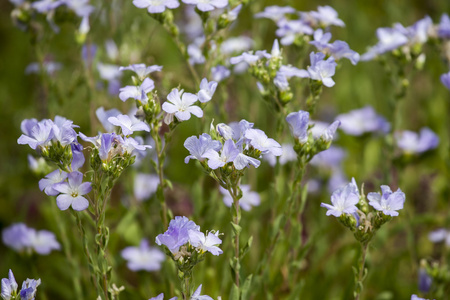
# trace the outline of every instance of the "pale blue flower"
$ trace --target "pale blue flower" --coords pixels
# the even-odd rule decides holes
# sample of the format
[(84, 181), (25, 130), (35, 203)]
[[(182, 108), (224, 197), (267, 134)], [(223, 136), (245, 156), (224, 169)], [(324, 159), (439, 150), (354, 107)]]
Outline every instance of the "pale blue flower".
[(213, 81), (207, 82), (209, 81), (205, 78), (201, 80), (200, 86), (200, 90), (197, 95), (198, 95), (198, 98), (201, 103), (205, 103), (211, 100), (214, 94), (218, 84), (217, 82)]
[(155, 193), (156, 193), (158, 185), (159, 185), (159, 176), (152, 174), (137, 173), (135, 177), (134, 182), (134, 187), (133, 189), (134, 195), (137, 201), (141, 202), (147, 200)]
[(361, 60), (364, 61), (372, 60), (376, 56), (393, 50), (399, 47), (408, 43), (408, 37), (397, 29), (393, 28), (377, 28), (377, 35), (379, 42), (366, 53), (361, 56)]
[(344, 214), (352, 214), (357, 212), (357, 208), (356, 205), (359, 201), (359, 194), (355, 190), (354, 183), (349, 183), (344, 187), (337, 190), (332, 193), (331, 198), (332, 205), (327, 204), (325, 203), (321, 203), (321, 207), (324, 207), (328, 209), (326, 213), (327, 216), (332, 215), (338, 217)]
[(77, 134), (73, 128), (74, 127), (79, 127), (75, 125), (73, 125), (73, 121), (67, 119), (63, 117), (57, 116), (55, 116), (55, 119), (53, 123), (53, 128), (54, 138), (63, 146), (69, 145), (75, 141), (77, 137)]
[(215, 300), (209, 296), (205, 295), (200, 295), (202, 287), (202, 285), (201, 284), (193, 294), (192, 293), (191, 300)]
[(292, 20), (288, 21), (286, 20), (278, 23), (279, 28), (276, 31), (276, 35), (281, 38), (280, 43), (285, 46), (293, 44), (297, 37), (304, 35), (309, 35), (313, 34), (313, 29), (306, 23), (302, 20)]
[(292, 66), (286, 66), (282, 65), (279, 70), (278, 69), (277, 75), (280, 74), (289, 79), (293, 77), (298, 77), (303, 78), (307, 76), (306, 71), (304, 70), (302, 70)]
[(89, 193), (92, 189), (91, 182), (82, 182), (83, 178), (83, 173), (75, 171), (68, 174), (68, 182), (63, 182), (53, 186), (54, 189), (61, 193), (57, 198), (57, 205), (60, 210), (67, 210), (71, 205), (74, 210), (81, 211), (85, 209), (89, 206), (89, 201), (83, 196)]
[(234, 135), (234, 131), (233, 128), (223, 123), (219, 123), (216, 127), (217, 132), (222, 136), (225, 140), (232, 139)]
[(442, 74), (440, 78), (442, 83), (446, 88), (450, 90), (450, 72), (448, 73)]
[(17, 294), (18, 285), (16, 281), (13, 273), (11, 269), (10, 269), (8, 273), (8, 278), (3, 278), (1, 281), (1, 295), (2, 299), (7, 300), (9, 300), (13, 297), (11, 296)]
[(212, 78), (214, 81), (219, 82), (229, 77), (231, 73), (231, 72), (229, 69), (222, 65), (218, 65), (216, 66), (211, 68), (211, 74)]
[(403, 131), (395, 134), (397, 141), (397, 146), (407, 153), (415, 153), (419, 154), (436, 148), (439, 144), (439, 138), (433, 131), (426, 127), (421, 129), (419, 133), (414, 132), (410, 131)]
[(254, 40), (249, 37), (245, 36), (238, 36), (240, 37), (235, 37), (229, 38), (222, 43), (220, 47), (222, 53), (226, 55), (232, 54), (235, 53), (242, 53), (242, 52), (251, 50), (254, 44)]
[(186, 244), (189, 240), (189, 230), (199, 231), (200, 227), (186, 217), (176, 216), (175, 219), (170, 221), (168, 230), (164, 234), (159, 234), (156, 238), (156, 243), (159, 245), (165, 245), (173, 254), (177, 253), (180, 247)]
[(185, 163), (188, 163), (190, 159), (196, 159), (202, 161), (205, 159), (204, 154), (209, 150), (219, 151), (222, 147), (222, 145), (219, 141), (213, 140), (210, 135), (204, 133), (198, 137), (194, 136), (188, 137), (184, 143), (184, 147), (190, 152), (190, 155), (185, 158)]
[(29, 134), (22, 134), (17, 141), (19, 145), (20, 144), (28, 144), (32, 149), (36, 149), (38, 147), (44, 147), (48, 145), (54, 136), (53, 123), (50, 119), (41, 121), (31, 128)]
[(164, 12), (166, 8), (173, 9), (178, 7), (180, 3), (176, 0), (133, 0), (133, 3), (136, 7), (141, 8), (147, 8), (148, 12), (151, 13), (160, 13)]
[(310, 12), (310, 16), (314, 18), (319, 24), (320, 26), (327, 27), (332, 25), (336, 26), (343, 27), (345, 26), (344, 22), (340, 19), (338, 17), (338, 13), (332, 7), (328, 6), (318, 6), (318, 7), (317, 11), (312, 11)]
[(256, 149), (260, 150), (262, 154), (270, 153), (276, 156), (280, 156), (282, 153), (282, 149), (280, 144), (272, 138), (268, 138), (266, 134), (262, 130), (256, 129), (249, 129), (245, 131), (244, 137), (250, 141), (250, 145)]
[(210, 11), (211, 11), (217, 8), (223, 8), (227, 6), (228, 4), (228, 0), (183, 0), (181, 1), (187, 4), (189, 4), (196, 5), (198, 10), (205, 12)]
[(308, 133), (309, 113), (305, 111), (300, 110), (300, 111), (291, 113), (286, 117), (286, 121), (288, 122), (290, 129), (294, 137), (299, 140), (300, 143), (305, 143), (308, 139)]
[(166, 113), (170, 114), (175, 115), (179, 121), (184, 121), (189, 120), (192, 114), (199, 118), (203, 117), (203, 112), (199, 106), (192, 105), (198, 100), (197, 95), (189, 93), (182, 93), (184, 92), (177, 89), (173, 89), (167, 97), (167, 101), (163, 103), (162, 108)]
[(450, 19), (448, 15), (449, 14), (443, 14), (441, 17), (440, 22), (437, 29), (437, 33), (440, 38), (449, 39), (450, 39)]
[(252, 157), (246, 155), (242, 153), (242, 149), (241, 148), (240, 152), (234, 160), (233, 163), (235, 167), (237, 170), (241, 170), (247, 167), (253, 166), (256, 168), (258, 168), (261, 162), (259, 160)]
[(191, 65), (199, 64), (203, 64), (206, 60), (205, 56), (203, 54), (201, 47), (204, 43), (205, 42), (205, 38), (206, 37), (202, 36), (196, 38), (193, 43), (189, 44), (187, 48), (187, 51), (189, 58), (188, 60)]
[(271, 59), (271, 55), (269, 54), (264, 50), (262, 51), (256, 51), (253, 55), (253, 52), (244, 52), (240, 55), (235, 57), (231, 57), (230, 59), (230, 63), (234, 65), (244, 62), (248, 64), (249, 65), (253, 65), (259, 60), (263, 58)]
[(23, 282), (21, 291), (19, 293), (21, 300), (34, 300), (36, 295), (37, 289), (37, 287), (41, 284), (41, 280), (39, 278), (38, 280), (32, 279), (27, 279)]
[(151, 130), (150, 129), (149, 125), (135, 118), (131, 118), (127, 115), (125, 115), (121, 114), (116, 117), (109, 117), (108, 120), (113, 125), (121, 127), (122, 131), (122, 133), (126, 136), (131, 135), (133, 132), (138, 131), (145, 131), (149, 132)]
[(107, 132), (113, 132), (115, 127), (109, 121), (108, 123), (108, 118), (111, 117), (116, 117), (122, 113), (119, 110), (114, 108), (109, 110), (105, 110), (102, 106), (96, 110), (96, 115), (98, 119), (104, 128)]
[[(281, 144), (282, 152), (282, 154), (283, 155), (279, 156), (279, 160), (280, 165), (284, 165), (290, 162), (294, 162), (297, 161), (297, 154), (294, 149), (293, 145), (288, 143), (284, 143), (286, 144)], [(276, 156), (275, 156), (270, 153), (266, 154), (263, 158), (265, 160), (273, 167), (276, 165), (277, 160)]]
[(340, 128), (347, 134), (355, 136), (359, 136), (365, 133), (374, 132), (388, 133), (390, 129), (390, 125), (385, 118), (377, 114), (374, 109), (370, 106), (365, 107), (360, 109), (353, 110), (345, 114), (339, 115), (335, 118), (342, 122)]
[(226, 140), (220, 155), (217, 151), (211, 149), (207, 151), (203, 154), (203, 157), (208, 159), (208, 166), (212, 169), (216, 169), (220, 167), (222, 167), (226, 164), (230, 162), (233, 162), (239, 154), (240, 153), (235, 144), (233, 140), (229, 139), (227, 140)]
[(329, 50), (332, 56), (337, 60), (342, 59), (340, 58), (345, 58), (349, 59), (352, 64), (356, 65), (360, 59), (360, 55), (356, 52), (350, 49), (349, 45), (346, 42), (338, 40), (329, 45)]
[(284, 19), (286, 14), (295, 14), (296, 10), (293, 8), (289, 6), (278, 6), (274, 5), (272, 6), (268, 6), (264, 8), (264, 11), (258, 13), (253, 17), (258, 18), (265, 18), (273, 20), (273, 21), (277, 22), (282, 19)]
[(289, 84), (286, 76), (279, 72), (277, 72), (277, 74), (273, 81), (274, 85), (281, 91), (285, 91), (290, 89)]
[[(62, 64), (57, 62), (49, 61), (44, 61), (42, 65), (46, 73), (51, 76), (55, 74), (54, 73), (62, 68)], [(25, 69), (25, 74), (39, 74), (41, 69), (41, 65), (37, 62), (33, 62), (28, 65)]]
[[(257, 192), (251, 191), (251, 189), (250, 185), (241, 184), (240, 188), (242, 192), (242, 197), (239, 201), (239, 205), (242, 209), (246, 211), (250, 211), (252, 207), (257, 206), (259, 206), (261, 201), (260, 198), (259, 194)], [(233, 203), (233, 199), (229, 193), (230, 192), (222, 187), (219, 187), (220, 191), (221, 192), (223, 196), (223, 200), (224, 204), (228, 207), (231, 207)]]
[(322, 82), (324, 86), (330, 87), (334, 86), (335, 83), (331, 77), (335, 74), (335, 69), (337, 65), (333, 57), (329, 57), (326, 61), (325, 56), (322, 52), (317, 53), (311, 52), (310, 55), (311, 65), (307, 69), (307, 74), (306, 72), (300, 77), (308, 77), (312, 79), (312, 80), (316, 80)]
[(133, 64), (126, 67), (123, 67), (123, 66), (119, 68), (120, 71), (129, 70), (135, 72), (140, 80), (144, 80), (147, 75), (153, 73), (151, 72), (161, 71), (163, 67), (158, 65), (147, 66), (144, 64)]
[(203, 253), (207, 251), (216, 256), (221, 254), (224, 252), (217, 246), (223, 243), (218, 236), (220, 232), (212, 233), (210, 231), (206, 237), (204, 233), (197, 230), (188, 230), (189, 240), (190, 244), (194, 247), (201, 253)]
[[(159, 294), (158, 296), (150, 298), (149, 300), (164, 300), (164, 293)], [(175, 300), (179, 299), (176, 297), (172, 297), (174, 298), (170, 298), (169, 300)]]
[(45, 192), (48, 196), (56, 196), (60, 193), (52, 187), (56, 184), (63, 182), (67, 177), (67, 173), (58, 169), (54, 171), (45, 176), (45, 178), (41, 179), (39, 182), (39, 186), (40, 190)]
[(163, 252), (156, 248), (149, 246), (149, 242), (145, 239), (142, 239), (139, 247), (127, 247), (121, 251), (121, 255), (127, 262), (127, 266), (130, 270), (134, 271), (138, 271), (142, 270), (147, 271), (156, 271), (161, 269), (162, 262), (165, 260), (165, 256)]
[(35, 252), (41, 255), (47, 255), (53, 250), (60, 250), (61, 246), (57, 241), (55, 235), (51, 232), (46, 230), (42, 230), (38, 231), (33, 228), (28, 228), (25, 224), (21, 223), (16, 223), (4, 229), (2, 233), (2, 238), (5, 245), (19, 252), (26, 250)]
[(314, 31), (314, 35), (313, 36), (314, 40), (310, 42), (309, 43), (313, 45), (320, 51), (321, 51), (329, 47), (329, 42), (332, 36), (330, 32), (323, 33), (323, 29), (318, 29)]
[(386, 215), (394, 216), (398, 216), (400, 214), (396, 211), (402, 209), (405, 201), (405, 195), (399, 188), (396, 192), (392, 192), (389, 186), (382, 185), (381, 188), (382, 194), (378, 193), (370, 193), (366, 196), (369, 201), (369, 204), (378, 211), (382, 211)]
[(126, 86), (120, 89), (119, 97), (122, 101), (126, 101), (127, 99), (132, 98), (140, 101), (144, 104), (148, 103), (148, 98), (147, 94), (151, 92), (155, 87), (154, 85), (154, 81), (149, 78), (145, 78), (141, 85), (139, 86)]
[(436, 243), (445, 242), (446, 246), (449, 247), (450, 247), (450, 231), (443, 228), (441, 228), (431, 232), (428, 234), (428, 238), (432, 243)]
[(2, 230), (2, 240), (5, 245), (19, 252), (25, 249), (29, 244), (28, 242), (29, 238), (29, 228), (25, 224), (21, 223), (16, 223)]

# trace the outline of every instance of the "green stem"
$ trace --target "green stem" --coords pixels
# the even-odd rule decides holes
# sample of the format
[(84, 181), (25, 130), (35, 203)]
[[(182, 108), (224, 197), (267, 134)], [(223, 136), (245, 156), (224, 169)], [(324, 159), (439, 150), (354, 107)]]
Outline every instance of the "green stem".
[(362, 291), (362, 283), (364, 275), (364, 271), (365, 269), (364, 267), (367, 254), (368, 246), (369, 242), (364, 242), (366, 243), (361, 244), (361, 255), (358, 264), (358, 275), (357, 280), (355, 284), (355, 290), (354, 292), (355, 300), (359, 300), (360, 299), (360, 295)]
[[(239, 198), (237, 194), (237, 187), (238, 183), (232, 184), (230, 180), (226, 180), (228, 181), (228, 191), (233, 200), (234, 215), (233, 222), (235, 225), (239, 226), (241, 213), (240, 211)], [(239, 290), (240, 284), (240, 248), (239, 242), (240, 234), (239, 230), (233, 230), (234, 234), (234, 245), (235, 251), (234, 255), (235, 257), (235, 276), (234, 280), (237, 287)]]

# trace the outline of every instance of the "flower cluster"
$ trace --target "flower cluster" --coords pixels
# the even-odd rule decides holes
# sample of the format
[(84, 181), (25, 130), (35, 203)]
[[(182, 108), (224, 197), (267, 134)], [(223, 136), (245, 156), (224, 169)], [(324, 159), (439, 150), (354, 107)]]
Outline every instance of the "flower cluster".
[(55, 235), (51, 232), (46, 230), (40, 230), (38, 231), (32, 228), (27, 227), (24, 223), (16, 223), (2, 230), (2, 239), (4, 244), (9, 247), (19, 252), (26, 252), (30, 253), (35, 252), (41, 255), (47, 255), (53, 250), (60, 250), (61, 246), (56, 239)]
[[(340, 188), (332, 193), (331, 198), (332, 205), (321, 203), (321, 206), (327, 208), (327, 216), (332, 215), (338, 218), (341, 223), (353, 231), (356, 239), (362, 242), (368, 242), (373, 236), (376, 230), (393, 217), (399, 215), (398, 210), (402, 210), (405, 200), (405, 194), (399, 189), (393, 193), (389, 186), (381, 185), (381, 194), (372, 192), (367, 195), (367, 199), (363, 192), (360, 193), (354, 179), (344, 187)], [(373, 208), (371, 211), (369, 205)]]
[(329, 32), (324, 33), (323, 29), (318, 29), (313, 33), (314, 40), (309, 43), (314, 45), (318, 50), (327, 55), (333, 57), (336, 61), (342, 58), (346, 58), (350, 60), (353, 65), (357, 64), (361, 56), (356, 52), (350, 49), (349, 45), (343, 41), (337, 40), (332, 43), (329, 43), (331, 37), (331, 33)]
[(40, 278), (36, 280), (34, 279), (28, 279), (23, 282), (21, 290), (17, 293), (18, 285), (12, 272), (13, 271), (9, 270), (8, 277), (1, 280), (1, 296), (3, 300), (34, 300), (36, 295), (37, 289), (41, 282)]

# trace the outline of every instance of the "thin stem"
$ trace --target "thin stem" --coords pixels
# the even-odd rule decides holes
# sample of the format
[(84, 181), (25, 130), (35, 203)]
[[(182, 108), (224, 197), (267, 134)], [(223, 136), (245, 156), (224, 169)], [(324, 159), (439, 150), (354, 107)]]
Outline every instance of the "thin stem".
[[(240, 283), (240, 256), (239, 254), (240, 250), (239, 245), (240, 231), (238, 230), (234, 230), (234, 235), (235, 257), (235, 283), (238, 289), (239, 289)], [(240, 211), (239, 198), (236, 193), (236, 190), (237, 184), (232, 185), (229, 179), (228, 182), (228, 191), (230, 195), (233, 199), (233, 206), (235, 210), (235, 215), (233, 219), (233, 223), (238, 226), (239, 226), (240, 220)]]
[(361, 244), (361, 255), (358, 266), (359, 270), (357, 280), (355, 284), (355, 290), (354, 294), (355, 296), (355, 300), (359, 300), (360, 299), (360, 295), (362, 291), (362, 284), (364, 273), (365, 268), (364, 268), (367, 252), (368, 246), (368, 242)]

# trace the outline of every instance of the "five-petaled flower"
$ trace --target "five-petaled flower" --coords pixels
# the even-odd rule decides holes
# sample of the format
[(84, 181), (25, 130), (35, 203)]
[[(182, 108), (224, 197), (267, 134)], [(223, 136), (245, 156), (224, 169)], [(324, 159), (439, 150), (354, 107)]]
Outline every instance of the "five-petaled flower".
[(83, 195), (87, 194), (91, 191), (92, 187), (90, 182), (82, 182), (83, 176), (81, 172), (76, 171), (68, 174), (68, 182), (63, 182), (53, 186), (54, 189), (61, 193), (57, 198), (57, 205), (60, 210), (67, 210), (71, 205), (73, 209), (77, 211), (81, 211), (85, 209), (89, 206), (89, 202)]

